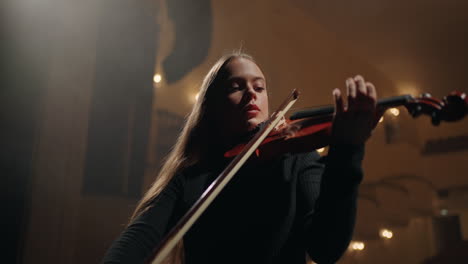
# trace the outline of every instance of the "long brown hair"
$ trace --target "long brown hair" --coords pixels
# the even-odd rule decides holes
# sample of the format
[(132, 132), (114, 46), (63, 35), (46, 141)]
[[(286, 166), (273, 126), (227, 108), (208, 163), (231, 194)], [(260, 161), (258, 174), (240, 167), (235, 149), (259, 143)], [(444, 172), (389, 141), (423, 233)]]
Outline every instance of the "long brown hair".
[[(240, 51), (236, 51), (229, 54), (222, 56), (211, 68), (205, 77), (200, 88), (199, 96), (186, 120), (183, 128), (176, 142), (171, 151), (166, 158), (164, 163), (158, 175), (152, 185), (139, 202), (131, 218), (131, 223), (137, 217), (150, 208), (157, 197), (167, 185), (174, 176), (182, 170), (201, 161), (204, 155), (209, 151), (206, 146), (206, 141), (213, 136), (209, 134), (210, 118), (209, 113), (217, 94), (216, 89), (225, 81), (226, 75), (226, 66), (233, 58), (245, 58), (254, 61), (251, 56)], [(181, 241), (166, 260), (167, 263), (183, 263), (183, 246)]]

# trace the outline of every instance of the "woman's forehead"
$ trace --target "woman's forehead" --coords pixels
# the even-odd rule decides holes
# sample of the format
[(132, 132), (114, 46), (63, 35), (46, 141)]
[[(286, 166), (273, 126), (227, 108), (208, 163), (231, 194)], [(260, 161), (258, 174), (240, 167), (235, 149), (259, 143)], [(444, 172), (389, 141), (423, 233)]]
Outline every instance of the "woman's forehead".
[(263, 73), (256, 63), (248, 59), (244, 58), (234, 58), (228, 63), (227, 67), (228, 75), (228, 79), (245, 78), (251, 80), (256, 80), (260, 79), (266, 81)]

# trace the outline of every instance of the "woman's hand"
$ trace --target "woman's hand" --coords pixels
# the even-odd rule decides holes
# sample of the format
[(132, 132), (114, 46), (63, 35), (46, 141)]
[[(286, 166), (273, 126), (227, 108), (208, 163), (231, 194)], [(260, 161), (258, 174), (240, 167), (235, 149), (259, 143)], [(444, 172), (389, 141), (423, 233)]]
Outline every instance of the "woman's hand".
[(335, 103), (335, 113), (332, 130), (332, 144), (350, 144), (354, 145), (363, 144), (371, 136), (371, 132), (378, 122), (381, 114), (377, 112), (376, 106), (377, 98), (376, 90), (373, 84), (365, 81), (363, 77), (358, 75), (353, 78), (348, 78), (346, 81), (347, 95), (347, 103), (343, 99), (340, 89), (337, 88), (333, 90), (333, 94)]

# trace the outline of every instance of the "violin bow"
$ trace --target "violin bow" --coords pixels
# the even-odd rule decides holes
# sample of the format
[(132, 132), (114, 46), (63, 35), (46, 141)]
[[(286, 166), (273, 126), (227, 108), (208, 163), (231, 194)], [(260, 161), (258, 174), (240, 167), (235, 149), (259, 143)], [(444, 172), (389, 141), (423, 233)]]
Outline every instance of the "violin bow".
[(148, 263), (154, 264), (158, 264), (162, 263), (176, 245), (221, 191), (249, 158), (271, 131), (279, 123), (286, 113), (298, 99), (299, 93), (295, 88), (291, 93), (275, 112), (271, 116), (264, 127), (259, 131), (255, 135), (244, 148), (229, 164), (204, 192), (201, 196), (158, 245), (153, 252), (149, 259)]

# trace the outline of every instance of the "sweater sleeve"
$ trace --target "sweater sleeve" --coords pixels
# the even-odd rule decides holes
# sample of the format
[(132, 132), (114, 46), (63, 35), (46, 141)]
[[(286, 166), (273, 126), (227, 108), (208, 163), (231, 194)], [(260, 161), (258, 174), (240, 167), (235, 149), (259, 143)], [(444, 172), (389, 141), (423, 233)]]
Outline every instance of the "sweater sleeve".
[(340, 258), (347, 248), (352, 238), (355, 223), (357, 206), (358, 188), (363, 176), (361, 165), (364, 153), (364, 145), (355, 146), (347, 145), (336, 145), (330, 147), (328, 156), (320, 159), (318, 153), (309, 154), (300, 161), (298, 174), (300, 198), (303, 200), (304, 208), (303, 232), (307, 250), (311, 258), (319, 264), (334, 263)]
[(183, 183), (180, 175), (176, 175), (169, 183), (152, 204), (152, 206), (133, 221), (120, 235), (113, 243), (106, 253), (102, 263), (143, 263), (149, 256), (153, 250), (164, 237), (170, 228), (169, 223), (174, 213), (177, 201), (181, 196), (183, 192)]

